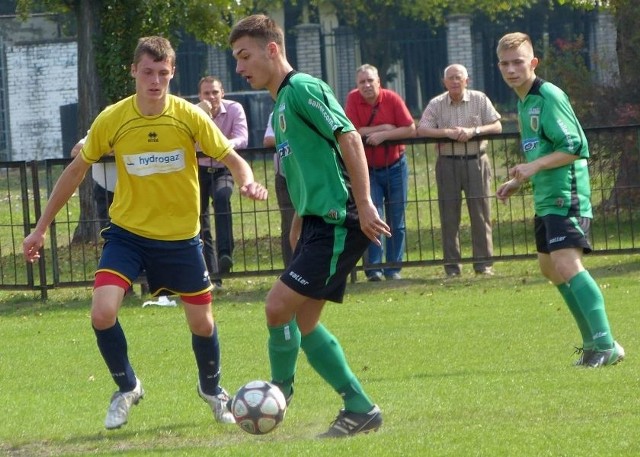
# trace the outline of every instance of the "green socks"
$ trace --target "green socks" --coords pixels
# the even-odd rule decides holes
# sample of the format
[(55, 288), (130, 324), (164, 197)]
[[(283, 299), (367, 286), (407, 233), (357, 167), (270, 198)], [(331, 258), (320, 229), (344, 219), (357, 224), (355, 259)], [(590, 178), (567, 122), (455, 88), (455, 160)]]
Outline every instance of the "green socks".
[(593, 345), (596, 350), (604, 350), (613, 348), (614, 343), (605, 309), (603, 296), (597, 284), (593, 279), (588, 271), (584, 270), (569, 280), (568, 284), (583, 317), (586, 320)]
[(310, 364), (319, 375), (338, 392), (344, 401), (346, 410), (356, 413), (367, 413), (375, 406), (364, 392), (358, 380), (349, 367), (342, 349), (338, 341), (322, 324), (318, 324), (313, 331), (301, 339), (301, 346), (307, 357)]
[(594, 348), (594, 344), (590, 328), (586, 318), (583, 314), (579, 304), (571, 289), (567, 283), (563, 283), (557, 286), (557, 287), (565, 302), (576, 322), (582, 337), (583, 349), (587, 350), (591, 350)]
[(281, 389), (286, 397), (290, 396), (297, 364), (297, 359), (301, 342), (301, 335), (296, 322), (295, 318), (286, 324), (278, 327), (268, 327), (269, 333), (268, 350), (271, 367), (271, 371), (272, 381), (276, 383)]

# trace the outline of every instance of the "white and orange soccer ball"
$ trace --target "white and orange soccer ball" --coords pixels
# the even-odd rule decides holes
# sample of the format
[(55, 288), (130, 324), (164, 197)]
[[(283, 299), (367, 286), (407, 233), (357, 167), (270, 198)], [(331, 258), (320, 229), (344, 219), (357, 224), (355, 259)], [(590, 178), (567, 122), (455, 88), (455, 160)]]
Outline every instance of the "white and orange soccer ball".
[(260, 435), (268, 433), (274, 430), (283, 420), (286, 412), (286, 401), (284, 395), (278, 387), (266, 381), (257, 380), (249, 382), (240, 388), (233, 398), (231, 405), (231, 411), (236, 421), (236, 424), (243, 430), (251, 434)]

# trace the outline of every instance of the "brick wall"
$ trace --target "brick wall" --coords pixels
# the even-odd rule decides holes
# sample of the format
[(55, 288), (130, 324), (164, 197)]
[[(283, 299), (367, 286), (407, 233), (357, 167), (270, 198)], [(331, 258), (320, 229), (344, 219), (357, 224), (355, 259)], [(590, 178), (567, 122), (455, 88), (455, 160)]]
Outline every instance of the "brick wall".
[(296, 43), (297, 58), (298, 66), (297, 70), (322, 79), (322, 61), (320, 49), (320, 24), (302, 24), (295, 27), (297, 36)]
[(63, 157), (60, 106), (77, 102), (77, 46), (75, 42), (64, 41), (32, 44), (14, 44), (6, 47), (7, 77), (7, 87), (10, 125), (11, 147), (10, 160), (16, 161)]
[(471, 17), (467, 15), (452, 15), (447, 18), (447, 47), (449, 64), (455, 63), (464, 65), (467, 69), (471, 78), (472, 74), (474, 69), (473, 54), (474, 50), (471, 33)]

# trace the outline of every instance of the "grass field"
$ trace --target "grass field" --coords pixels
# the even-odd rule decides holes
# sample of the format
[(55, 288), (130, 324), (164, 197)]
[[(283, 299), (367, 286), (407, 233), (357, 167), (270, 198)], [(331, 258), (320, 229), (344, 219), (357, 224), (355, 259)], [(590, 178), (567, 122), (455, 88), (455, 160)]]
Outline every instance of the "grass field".
[[(237, 427), (214, 424), (211, 413), (195, 393), (196, 373), (187, 328), (181, 308), (141, 308), (142, 298), (128, 299), (119, 316), (129, 340), (130, 357), (147, 393), (143, 401), (132, 410), (128, 424), (120, 430), (106, 432), (102, 423), (114, 387), (96, 347), (89, 321), (90, 289), (52, 290), (48, 303), (39, 302), (36, 293), (0, 292), (0, 454), (10, 456), (334, 456), (639, 456), (640, 398), (637, 394), (640, 372), (635, 356), (640, 343), (637, 330), (640, 263), (632, 256), (593, 257), (586, 262), (603, 290), (614, 334), (627, 351), (627, 359), (617, 366), (596, 370), (573, 368), (573, 347), (579, 344), (579, 335), (558, 293), (539, 276), (534, 260), (496, 264), (497, 277), (479, 280), (468, 273), (455, 280), (443, 280), (440, 268), (405, 268), (403, 281), (349, 284), (344, 305), (328, 305), (322, 321), (339, 337), (352, 367), (371, 396), (383, 409), (385, 423), (379, 432), (344, 440), (318, 440), (314, 436), (326, 430), (342, 403), (312, 370), (301, 353), (294, 400), (281, 427), (263, 438), (248, 435)], [(248, 380), (269, 378), (263, 303), (271, 278), (226, 280), (226, 291), (216, 297), (215, 309), (223, 351), (223, 385), (232, 392)]]

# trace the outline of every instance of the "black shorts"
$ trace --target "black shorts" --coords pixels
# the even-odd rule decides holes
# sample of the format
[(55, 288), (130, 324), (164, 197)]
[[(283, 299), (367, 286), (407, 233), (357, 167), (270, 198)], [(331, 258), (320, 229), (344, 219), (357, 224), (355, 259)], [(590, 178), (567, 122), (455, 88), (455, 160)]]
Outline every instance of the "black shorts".
[(348, 275), (352, 272), (357, 263), (371, 242), (358, 227), (329, 224), (319, 217), (307, 216), (303, 218), (302, 232), (291, 262), (280, 278), (287, 286), (302, 295), (314, 299), (331, 301), (341, 303), (344, 295)]
[(579, 217), (570, 217), (555, 215), (549, 215), (540, 217), (536, 215), (534, 220), (535, 224), (535, 235), (537, 252), (548, 254), (553, 251), (568, 248), (582, 248), (585, 254), (593, 251), (589, 242), (589, 234), (591, 222), (591, 218)]

